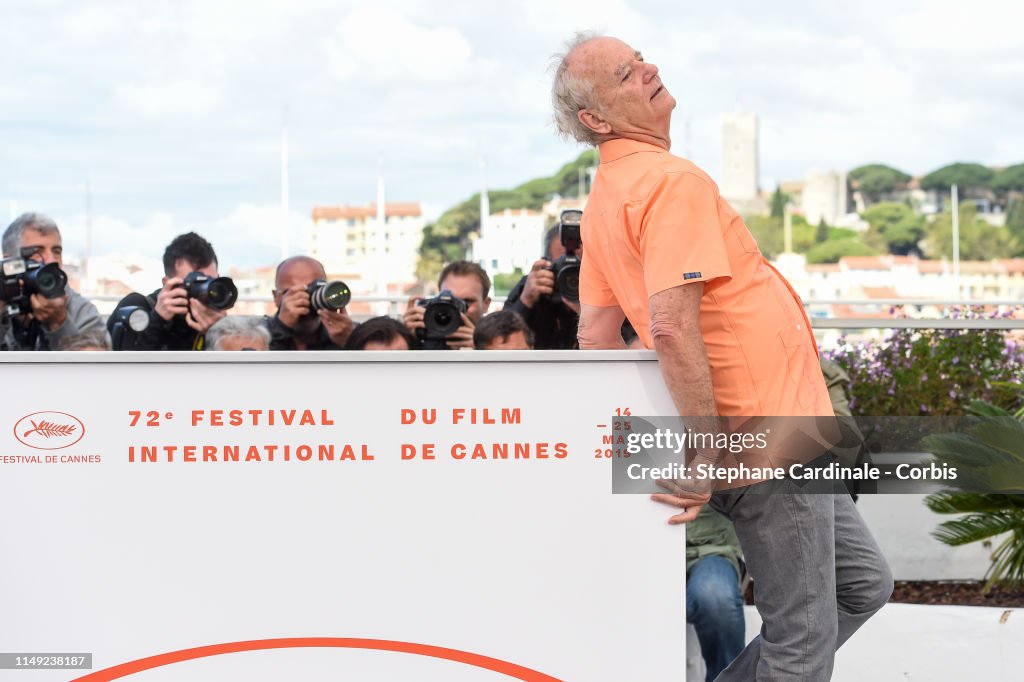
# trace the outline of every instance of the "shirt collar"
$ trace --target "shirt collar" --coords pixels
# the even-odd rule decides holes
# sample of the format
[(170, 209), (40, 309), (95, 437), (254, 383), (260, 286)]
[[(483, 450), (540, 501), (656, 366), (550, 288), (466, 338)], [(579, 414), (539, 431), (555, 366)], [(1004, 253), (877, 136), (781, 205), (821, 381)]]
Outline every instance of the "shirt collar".
[(618, 138), (601, 143), (599, 147), (600, 164), (612, 162), (628, 155), (643, 152), (668, 153), (664, 149), (655, 145), (639, 141), (626, 138)]

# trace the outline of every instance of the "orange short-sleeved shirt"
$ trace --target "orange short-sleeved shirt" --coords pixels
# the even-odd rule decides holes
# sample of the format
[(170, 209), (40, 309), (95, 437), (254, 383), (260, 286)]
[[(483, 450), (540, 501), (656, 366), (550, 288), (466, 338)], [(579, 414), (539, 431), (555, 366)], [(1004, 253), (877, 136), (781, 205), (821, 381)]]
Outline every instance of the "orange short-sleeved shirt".
[(762, 255), (741, 218), (720, 195), (716, 184), (699, 167), (654, 145), (619, 138), (600, 145), (600, 164), (582, 221), (583, 253), (580, 286), (580, 301), (592, 306), (620, 306), (647, 347), (651, 348), (649, 297), (663, 290), (699, 281), (705, 284), (700, 310), (701, 331), (708, 355), (717, 406), (722, 416), (793, 416), (833, 414), (809, 321), (798, 297), (787, 282)]

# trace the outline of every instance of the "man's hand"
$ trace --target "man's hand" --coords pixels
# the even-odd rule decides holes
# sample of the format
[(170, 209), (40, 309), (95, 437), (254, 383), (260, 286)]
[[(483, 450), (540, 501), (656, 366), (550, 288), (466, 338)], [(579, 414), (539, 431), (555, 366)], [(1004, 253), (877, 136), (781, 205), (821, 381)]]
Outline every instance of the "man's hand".
[(425, 308), (416, 304), (420, 297), (412, 296), (408, 301), (406, 310), (403, 315), (403, 323), (414, 335), (417, 329), (422, 329), (425, 325), (424, 320)]
[(554, 273), (549, 270), (551, 263), (543, 258), (533, 264), (526, 280), (520, 299), (524, 306), (532, 309), (542, 296), (551, 295), (554, 291), (555, 280)]
[(208, 307), (195, 299), (189, 300), (189, 313), (186, 317), (186, 321), (189, 327), (202, 334), (205, 334), (213, 324), (227, 315), (226, 310), (216, 310)]
[(475, 326), (465, 313), (461, 313), (461, 317), (463, 324), (454, 332), (446, 337), (446, 344), (451, 349), (461, 349), (466, 348), (471, 349), (474, 347), (473, 340), (473, 335), (475, 330)]
[(177, 277), (167, 279), (163, 287), (158, 294), (155, 309), (156, 313), (163, 319), (169, 322), (176, 315), (185, 315), (188, 311), (188, 300), (186, 292), (182, 285), (184, 279)]
[(56, 298), (47, 298), (39, 293), (30, 295), (30, 301), (33, 315), (43, 326), (49, 332), (53, 332), (59, 329), (65, 322), (67, 318), (67, 305), (68, 299), (66, 295)]
[(293, 288), (285, 291), (281, 301), (277, 316), (279, 321), (290, 329), (294, 330), (298, 328), (300, 319), (308, 315), (311, 311), (310, 300), (308, 292), (303, 288)]
[(702, 479), (691, 478), (667, 479), (660, 479), (656, 481), (658, 485), (670, 492), (652, 494), (651, 499), (658, 502), (682, 509), (682, 512), (671, 516), (668, 521), (669, 524), (684, 524), (693, 521), (701, 511), (702, 506), (710, 500), (715, 484), (710, 478)]
[(336, 311), (332, 311), (327, 309), (319, 309), (318, 315), (332, 342), (339, 347), (343, 347), (354, 329), (354, 323), (344, 307)]

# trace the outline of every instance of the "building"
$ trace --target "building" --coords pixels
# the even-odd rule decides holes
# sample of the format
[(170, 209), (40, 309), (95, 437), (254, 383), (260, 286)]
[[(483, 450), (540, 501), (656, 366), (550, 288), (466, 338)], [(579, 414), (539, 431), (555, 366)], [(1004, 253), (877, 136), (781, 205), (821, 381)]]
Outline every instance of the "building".
[(499, 213), (492, 213), (483, 224), (480, 234), (472, 244), (470, 259), (479, 264), (491, 274), (510, 274), (518, 268), (523, 272), (528, 272), (533, 264), (542, 255), (543, 237), (550, 219), (545, 213), (527, 209), (508, 209)]
[(758, 151), (759, 139), (757, 115), (748, 113), (734, 113), (722, 115), (722, 154), (721, 177), (719, 184), (721, 195), (742, 213), (747, 204), (759, 199), (759, 155)]
[(377, 204), (373, 203), (363, 206), (336, 205), (313, 207), (312, 220), (306, 235), (305, 253), (321, 261), (328, 273), (344, 274), (354, 279), (350, 284), (355, 292), (381, 290), (381, 283), (405, 285), (416, 282), (416, 270), (425, 222), (420, 204), (416, 202), (385, 203), (383, 227), (377, 213)]
[(806, 303), (824, 300), (840, 300), (907, 299), (916, 300), (1011, 301), (1024, 300), (1024, 259), (1004, 259), (988, 261), (961, 261), (958, 293), (951, 262), (944, 260), (925, 260), (912, 256), (887, 255), (862, 257), (844, 257), (834, 264), (806, 264), (801, 255), (791, 254), (801, 262), (784, 262), (780, 255), (778, 266)]
[(808, 223), (816, 226), (823, 220), (827, 225), (837, 225), (850, 211), (849, 193), (846, 173), (842, 171), (812, 171), (803, 187), (799, 206)]

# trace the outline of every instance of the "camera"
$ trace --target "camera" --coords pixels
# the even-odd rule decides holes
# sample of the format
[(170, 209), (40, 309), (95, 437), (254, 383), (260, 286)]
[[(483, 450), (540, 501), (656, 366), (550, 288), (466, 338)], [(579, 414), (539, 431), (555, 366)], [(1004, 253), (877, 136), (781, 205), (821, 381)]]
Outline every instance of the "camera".
[(351, 299), (351, 291), (347, 284), (340, 280), (328, 281), (320, 279), (309, 284), (306, 290), (310, 298), (310, 306), (312, 314), (321, 309), (336, 311), (346, 307)]
[(228, 277), (211, 277), (201, 272), (195, 271), (185, 277), (182, 286), (186, 289), (186, 294), (189, 299), (195, 299), (209, 308), (216, 310), (226, 310), (232, 308), (238, 297), (238, 291), (232, 280)]
[(418, 300), (417, 304), (425, 308), (424, 317), (424, 328), (422, 332), (424, 343), (424, 348), (430, 350), (447, 349), (446, 337), (454, 332), (462, 326), (461, 315), (467, 312), (468, 306), (463, 300), (455, 296), (448, 290), (443, 290), (435, 298)]
[(66, 292), (67, 276), (56, 263), (45, 264), (31, 259), (16, 257), (2, 261), (0, 268), (0, 300), (7, 303), (5, 314), (14, 315), (30, 311), (31, 307), (29, 297), (33, 294), (40, 294), (46, 298), (53, 299), (64, 296)]
[(581, 259), (577, 252), (582, 245), (580, 226), (582, 215), (582, 211), (574, 209), (566, 209), (561, 212), (559, 223), (559, 235), (561, 243), (565, 249), (565, 254), (554, 261), (550, 269), (554, 273), (555, 281), (553, 300), (563, 299), (575, 302), (579, 302), (579, 279)]
[(128, 305), (115, 310), (108, 319), (108, 329), (111, 336), (113, 350), (122, 350), (125, 346), (126, 334), (132, 335), (141, 333), (149, 327), (150, 321), (150, 312), (148, 308), (136, 305)]

